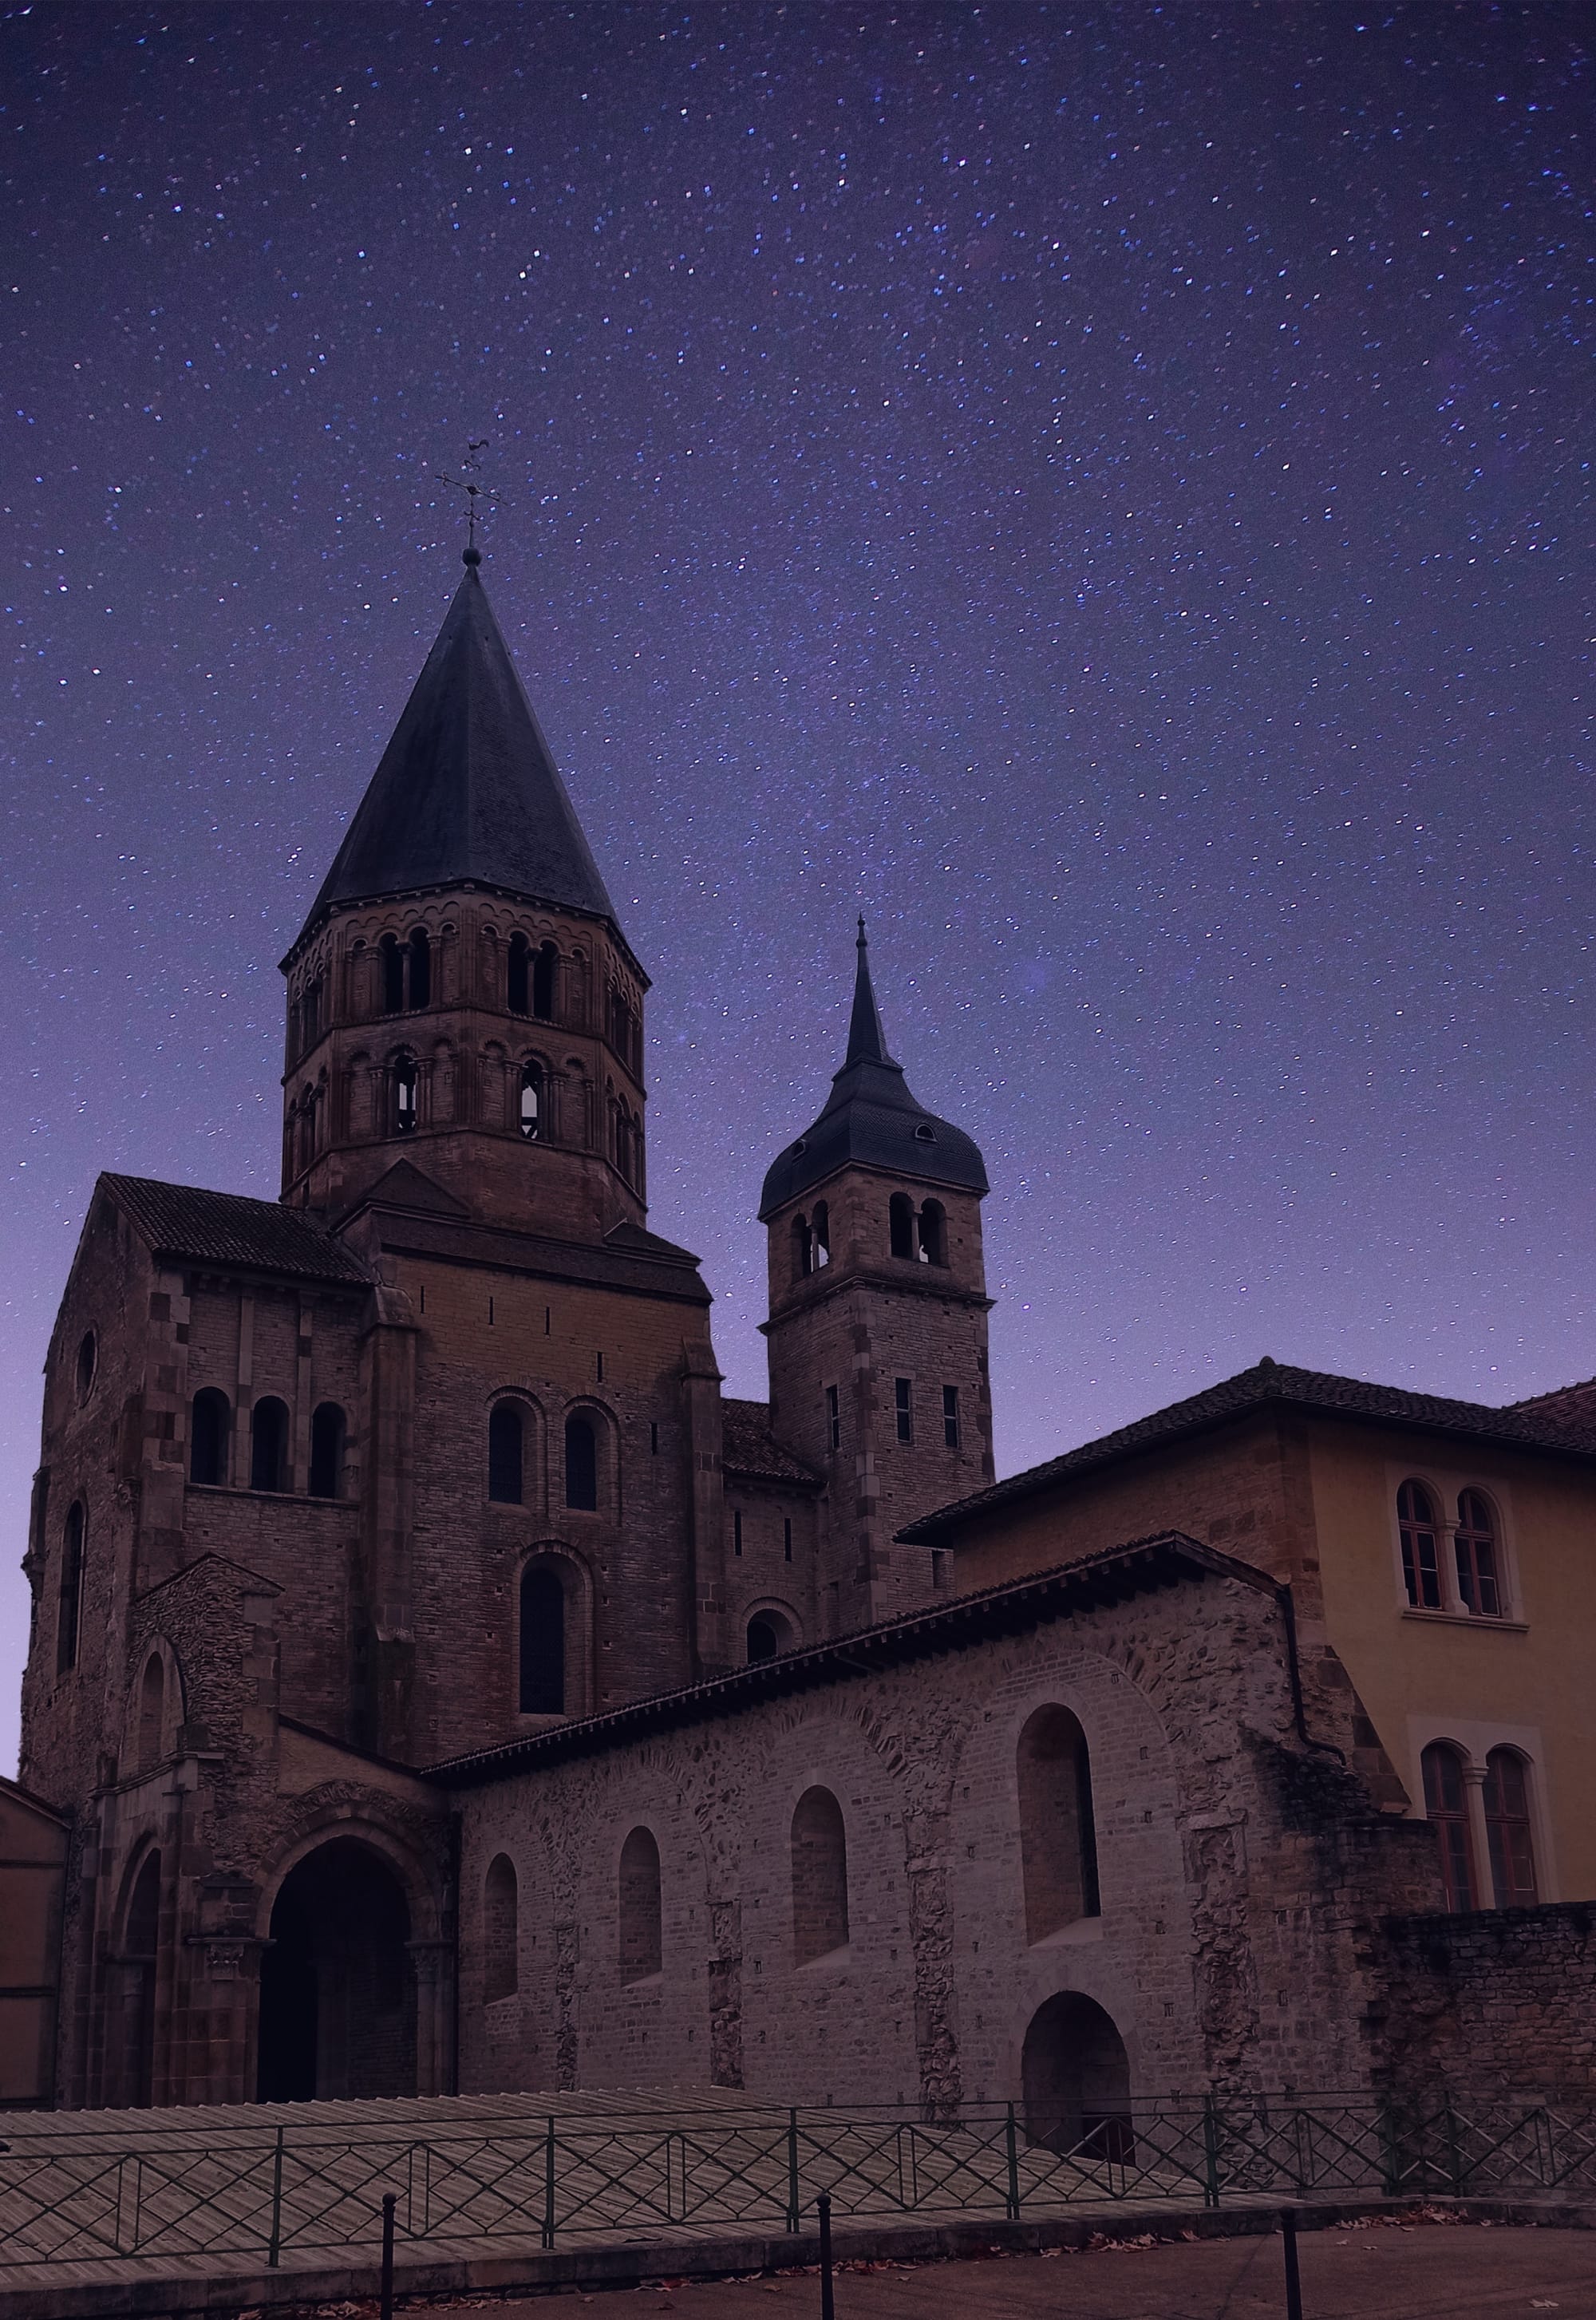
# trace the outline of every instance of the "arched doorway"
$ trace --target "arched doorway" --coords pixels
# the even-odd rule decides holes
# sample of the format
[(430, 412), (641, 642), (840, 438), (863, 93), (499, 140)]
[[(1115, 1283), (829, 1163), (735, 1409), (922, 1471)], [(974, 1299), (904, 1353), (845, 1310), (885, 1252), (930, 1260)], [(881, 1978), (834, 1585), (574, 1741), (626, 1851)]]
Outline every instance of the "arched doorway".
[(1025, 2035), (1022, 2055), (1022, 2085), (1028, 2140), (1062, 2153), (1119, 2160), (1132, 2158), (1129, 2067), (1125, 2046), (1111, 2016), (1093, 2000), (1077, 1992), (1061, 1992), (1046, 2001), (1034, 2016)]
[(160, 1895), (160, 1854), (153, 1850), (146, 1855), (131, 1890), (127, 1909), (124, 1945), (125, 1999), (125, 2103), (133, 2107), (150, 2107), (153, 2098), (156, 2010), (156, 1983)]
[(409, 2096), (416, 2092), (416, 1996), (407, 1901), (395, 1874), (374, 1851), (356, 1840), (340, 1838), (318, 1848), (291, 1870), (276, 1898), (261, 1971), (258, 2099), (277, 2101)]

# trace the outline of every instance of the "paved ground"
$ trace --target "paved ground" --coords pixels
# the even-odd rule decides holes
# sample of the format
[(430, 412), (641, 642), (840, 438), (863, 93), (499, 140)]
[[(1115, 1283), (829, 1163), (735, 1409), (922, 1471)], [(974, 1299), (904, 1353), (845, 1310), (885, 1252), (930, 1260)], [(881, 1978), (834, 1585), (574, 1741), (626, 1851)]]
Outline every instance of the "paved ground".
[[(1187, 2244), (1119, 2245), (1083, 2252), (839, 2271), (836, 2280), (836, 2320), (1284, 2320), (1283, 2271), (1280, 2240), (1258, 2237)], [(1557, 2314), (1560, 2320), (1591, 2320), (1596, 2314), (1596, 2232), (1419, 2224), (1346, 2228), (1302, 2234), (1300, 2240), (1304, 2320), (1498, 2320), (1507, 2315)], [(773, 2320), (820, 2314), (820, 2282), (812, 2273), (724, 2282), (503, 2302), (478, 2298), (428, 2307), (427, 2320), (495, 2315), (502, 2320), (550, 2320), (571, 2310), (587, 2320), (639, 2320), (654, 2311), (691, 2315), (694, 2320)], [(337, 2306), (352, 2320), (376, 2306)]]

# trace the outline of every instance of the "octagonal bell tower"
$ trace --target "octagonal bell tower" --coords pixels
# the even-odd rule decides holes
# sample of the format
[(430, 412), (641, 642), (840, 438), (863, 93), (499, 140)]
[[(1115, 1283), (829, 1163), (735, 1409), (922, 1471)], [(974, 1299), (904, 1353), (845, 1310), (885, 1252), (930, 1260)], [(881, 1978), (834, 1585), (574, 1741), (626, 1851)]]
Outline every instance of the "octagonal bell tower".
[(780, 1154), (766, 1176), (759, 1213), (767, 1228), (769, 1309), (767, 1323), (771, 1431), (828, 1479), (828, 1527), (821, 1577), (821, 1626), (832, 1634), (905, 1613), (925, 1602), (935, 1590), (931, 1550), (893, 1543), (902, 1527), (993, 1479), (985, 1289), (979, 1206), (988, 1186), (981, 1154), (969, 1136), (920, 1105), (886, 1047), (861, 919), (848, 1048), (820, 1118)]
[(282, 1198), (339, 1217), (404, 1162), (475, 1219), (585, 1242), (644, 1219), (642, 1009), (648, 981), (632, 954), (488, 602), (474, 546), (441, 630), (300, 935), (282, 965), (288, 984)]

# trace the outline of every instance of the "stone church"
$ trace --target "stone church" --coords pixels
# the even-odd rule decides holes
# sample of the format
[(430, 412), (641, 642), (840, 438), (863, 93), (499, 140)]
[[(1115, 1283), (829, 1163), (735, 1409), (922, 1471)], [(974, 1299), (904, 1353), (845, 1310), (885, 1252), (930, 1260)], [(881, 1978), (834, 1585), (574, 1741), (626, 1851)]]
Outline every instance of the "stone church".
[(648, 975), (629, 944), (490, 608), (475, 548), (432, 650), (284, 967), (287, 1017), (279, 1202), (107, 1174), (96, 1185), (51, 1342), (28, 1559), (33, 1606), (20, 1783), (0, 1785), (4, 1899), (38, 1954), (0, 1996), (0, 2099), (105, 2107), (585, 2086), (724, 2086), (787, 2099), (946, 2103), (1023, 2092), (1036, 2132), (1093, 2131), (1136, 2096), (1225, 2086), (1369, 2086), (1397, 2067), (1387, 2029), (1404, 1966), (1383, 1928), (1446, 1907), (1437, 1843), (1327, 1634), (1305, 1574), (1193, 1536), (1168, 1513), (1106, 1539), (1047, 1519), (1021, 1558), (960, 1571), (957, 1509), (994, 1502), (978, 1149), (916, 1100), (886, 1043), (861, 923), (848, 1047), (819, 1114), (776, 1153), (758, 1202), (769, 1246), (768, 1402), (723, 1397), (698, 1259), (648, 1228), (643, 1032)]

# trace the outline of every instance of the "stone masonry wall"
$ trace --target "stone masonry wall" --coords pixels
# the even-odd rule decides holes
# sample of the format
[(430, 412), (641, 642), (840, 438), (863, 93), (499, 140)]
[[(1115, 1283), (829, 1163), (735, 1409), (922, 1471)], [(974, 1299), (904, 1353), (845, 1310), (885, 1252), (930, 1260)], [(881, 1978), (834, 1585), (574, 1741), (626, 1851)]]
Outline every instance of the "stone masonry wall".
[[(558, 2087), (733, 2084), (775, 2101), (935, 2102), (1018, 2095), (1026, 2025), (1056, 1991), (1079, 1990), (1106, 2008), (1127, 2044), (1135, 2091), (1368, 2084), (1365, 1916), (1436, 1896), (1430, 1857), (1401, 1826), (1382, 1818), (1333, 1754), (1305, 1745), (1296, 1730), (1278, 1598), (1241, 1580), (1211, 1577), (869, 1675), (863, 1674), (461, 1790), (461, 2089)], [(1102, 1911), (1031, 1944), (1024, 1923), (1015, 1748), (1029, 1717), (1053, 1702), (1077, 1715), (1091, 1749)], [(838, 1799), (847, 1829), (850, 1938), (843, 1950), (793, 1963), (791, 1830), (797, 1799), (818, 1784)], [(621, 1980), (617, 1900), (621, 1848), (639, 1824), (654, 1834), (662, 1863), (663, 1971), (630, 1986)], [(519, 1885), (519, 1974), (513, 1995), (483, 2000), (484, 1880), (499, 1854), (512, 1862)]]
[(1429, 1914), (1392, 1917), (1381, 1927), (1378, 2064), (1383, 2080), (1393, 2089), (1412, 2091), (1443, 2085), (1464, 2094), (1596, 2099), (1596, 1905), (1580, 1903), (1457, 1915)]

